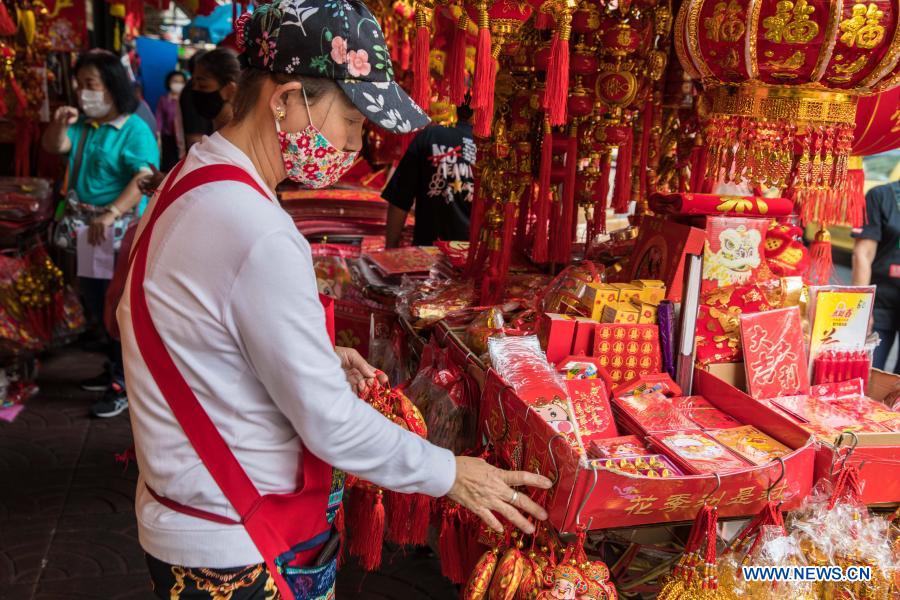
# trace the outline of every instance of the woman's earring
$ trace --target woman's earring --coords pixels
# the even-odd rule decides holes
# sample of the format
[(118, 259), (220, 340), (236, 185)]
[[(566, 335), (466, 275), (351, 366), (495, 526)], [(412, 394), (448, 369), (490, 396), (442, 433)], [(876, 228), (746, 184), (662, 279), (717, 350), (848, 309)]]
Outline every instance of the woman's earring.
[(284, 108), (278, 108), (276, 111), (276, 119), (280, 121), (283, 121), (286, 117), (286, 113)]

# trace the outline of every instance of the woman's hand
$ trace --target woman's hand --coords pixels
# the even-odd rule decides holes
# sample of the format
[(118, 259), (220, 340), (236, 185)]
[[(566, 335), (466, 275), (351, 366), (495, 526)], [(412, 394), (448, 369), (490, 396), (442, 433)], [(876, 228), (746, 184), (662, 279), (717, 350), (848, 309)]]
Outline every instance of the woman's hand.
[(377, 380), (383, 385), (388, 385), (389, 382), (387, 376), (370, 365), (367, 362), (355, 349), (336, 346), (335, 351), (341, 360), (341, 364), (348, 382), (358, 394), (362, 394), (365, 390)]
[(60, 127), (67, 127), (73, 124), (78, 120), (79, 112), (77, 108), (70, 106), (60, 106), (55, 112), (53, 116), (53, 123)]
[(513, 489), (517, 486), (529, 486), (547, 490), (553, 485), (549, 479), (534, 473), (518, 471), (505, 471), (492, 466), (481, 459), (472, 457), (456, 457), (457, 470), (455, 483), (448, 494), (449, 498), (473, 512), (495, 531), (502, 532), (503, 528), (494, 513), (498, 513), (519, 529), (527, 534), (532, 534), (535, 528), (522, 513), (523, 512), (541, 521), (547, 518), (547, 512), (524, 493)]
[(146, 175), (138, 181), (138, 186), (142, 194), (151, 198), (165, 178), (166, 174), (159, 171), (154, 165), (150, 165), (152, 172)]
[(89, 227), (88, 236), (88, 240), (90, 244), (96, 246), (101, 244), (106, 240), (107, 230), (115, 223), (116, 219), (115, 215), (111, 212), (106, 212), (101, 215), (93, 219)]

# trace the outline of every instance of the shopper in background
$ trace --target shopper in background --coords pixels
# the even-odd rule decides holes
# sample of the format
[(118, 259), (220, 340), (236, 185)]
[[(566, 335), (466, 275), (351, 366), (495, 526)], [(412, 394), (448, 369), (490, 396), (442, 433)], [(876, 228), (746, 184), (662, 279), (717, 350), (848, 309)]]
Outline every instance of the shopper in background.
[(237, 55), (229, 48), (218, 48), (205, 54), (197, 61), (193, 81), (193, 103), (199, 115), (212, 122), (214, 130), (218, 130), (231, 120), (233, 112), (231, 101), (236, 93), (241, 70)]
[[(79, 57), (74, 70), (80, 109), (66, 105), (57, 110), (43, 137), (43, 147), (48, 152), (68, 155), (68, 188), (66, 212), (59, 228), (63, 233), (54, 236), (56, 242), (76, 252), (80, 288), (89, 325), (98, 328), (102, 321), (104, 297), (112, 272), (113, 254), (142, 199), (137, 182), (158, 164), (159, 156), (156, 138), (146, 123), (134, 114), (139, 104), (132, 83), (118, 58), (108, 51), (92, 50)], [(128, 402), (114, 394), (93, 408), (97, 416), (110, 416), (124, 410)], [(111, 389), (114, 367), (107, 374), (84, 383), (84, 388), (96, 391)], [(121, 353), (110, 347), (110, 360), (121, 363)], [(121, 380), (121, 366), (118, 375)]]
[(408, 213), (415, 206), (414, 245), (431, 246), (436, 240), (456, 241), (469, 239), (470, 214), (474, 191), (474, 169), (476, 158), (476, 149), (472, 131), (472, 110), (467, 104), (457, 107), (458, 122), (455, 127), (433, 126), (426, 128), (414, 138), (382, 194), (383, 198), (389, 202), (386, 237), (386, 247), (391, 248), (398, 247)]
[[(193, 101), (193, 90), (194, 82), (192, 78), (187, 83), (179, 98), (179, 106), (181, 118), (177, 125), (179, 128), (178, 135), (183, 140), (185, 152), (194, 144), (202, 140), (203, 136), (211, 134), (214, 130), (211, 121), (198, 114)], [(198, 51), (188, 60), (188, 69), (192, 76), (195, 71), (196, 62), (204, 55), (205, 51)]]
[[(873, 367), (884, 370), (889, 355), (900, 331), (900, 181), (872, 188), (866, 195), (867, 222), (863, 228), (854, 230), (852, 234), (856, 239), (853, 252), (853, 285), (877, 285), (873, 319), (873, 328), (882, 340), (874, 352)], [(893, 371), (900, 375), (900, 358)]]
[[(215, 131), (230, 122), (233, 114), (231, 100), (235, 95), (241, 70), (237, 56), (231, 49), (219, 48), (203, 55), (195, 64), (195, 77), (191, 80), (192, 88), (191, 95), (195, 110), (205, 119), (212, 121)], [(142, 191), (150, 197), (165, 178), (167, 168), (161, 172), (154, 169), (152, 173), (141, 180), (140, 185)]]
[(140, 81), (134, 81), (133, 85), (135, 94), (137, 98), (138, 104), (134, 114), (143, 120), (153, 132), (155, 136), (159, 136), (159, 125), (155, 116), (149, 105), (144, 98), (143, 93), (143, 86)]
[(179, 147), (178, 137), (176, 133), (176, 123), (179, 117), (179, 97), (186, 84), (186, 75), (181, 71), (176, 70), (167, 74), (165, 81), (166, 93), (159, 98), (156, 108), (156, 119), (160, 129), (161, 149), (161, 169), (166, 172), (173, 167), (184, 153), (184, 149)]

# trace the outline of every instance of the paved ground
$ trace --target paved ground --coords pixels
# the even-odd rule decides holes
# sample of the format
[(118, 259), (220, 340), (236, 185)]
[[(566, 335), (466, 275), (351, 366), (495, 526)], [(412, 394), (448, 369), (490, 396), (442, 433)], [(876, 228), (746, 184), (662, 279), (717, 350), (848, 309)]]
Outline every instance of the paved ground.
[[(138, 544), (133, 509), (136, 466), (125, 468), (115, 462), (114, 455), (131, 446), (130, 424), (126, 414), (107, 420), (89, 419), (87, 409), (95, 395), (80, 391), (73, 382), (99, 372), (100, 357), (75, 351), (65, 351), (46, 358), (40, 375), (41, 394), (28, 402), (26, 409), (13, 424), (0, 423), (0, 600), (152, 599), (142, 552)], [(450, 600), (457, 597), (451, 585), (440, 576), (436, 559), (427, 556), (396, 553), (385, 553), (389, 564), (379, 573), (365, 574), (349, 566), (339, 575), (338, 598), (383, 599), (421, 599)]]

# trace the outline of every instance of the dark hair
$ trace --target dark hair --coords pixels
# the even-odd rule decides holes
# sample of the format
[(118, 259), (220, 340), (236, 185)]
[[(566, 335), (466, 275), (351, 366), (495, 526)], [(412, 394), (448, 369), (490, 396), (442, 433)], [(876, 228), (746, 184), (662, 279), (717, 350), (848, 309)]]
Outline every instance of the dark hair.
[(84, 53), (78, 58), (73, 72), (76, 74), (83, 69), (89, 67), (96, 68), (106, 89), (109, 93), (117, 110), (121, 114), (129, 114), (138, 109), (138, 100), (135, 93), (134, 86), (119, 58), (112, 53), (105, 50), (95, 49)]
[(186, 82), (187, 76), (183, 71), (179, 70), (173, 70), (166, 75), (165, 82), (165, 88), (170, 91), (171, 91), (170, 85), (173, 78), (177, 76), (181, 76)]
[(241, 73), (240, 63), (235, 52), (227, 48), (218, 48), (205, 54), (197, 61), (196, 66), (203, 66), (218, 83), (222, 86), (239, 80)]
[(187, 64), (188, 66), (188, 71), (193, 74), (196, 67), (197, 61), (204, 55), (208, 52), (205, 50), (197, 50), (188, 60)]
[(474, 110), (470, 106), (469, 104), (464, 104), (457, 107), (456, 110), (457, 118), (459, 122), (469, 122), (474, 114)]
[(232, 101), (233, 122), (240, 122), (252, 112), (264, 83), (270, 80), (279, 85), (294, 82), (300, 82), (306, 94), (306, 98), (310, 105), (314, 105), (317, 101), (331, 92), (341, 90), (332, 79), (275, 73), (251, 67), (247, 67), (242, 71), (237, 92)]

